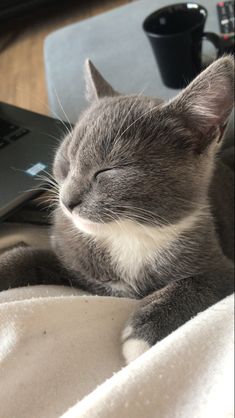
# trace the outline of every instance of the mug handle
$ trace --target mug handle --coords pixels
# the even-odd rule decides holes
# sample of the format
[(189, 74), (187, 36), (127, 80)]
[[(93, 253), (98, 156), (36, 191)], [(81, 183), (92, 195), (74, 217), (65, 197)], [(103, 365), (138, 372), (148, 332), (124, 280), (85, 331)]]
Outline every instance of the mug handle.
[(210, 32), (204, 32), (203, 34), (203, 38), (207, 39), (209, 41), (213, 44), (217, 51), (217, 58), (219, 58), (223, 54), (221, 46), (221, 40), (220, 36), (214, 33)]

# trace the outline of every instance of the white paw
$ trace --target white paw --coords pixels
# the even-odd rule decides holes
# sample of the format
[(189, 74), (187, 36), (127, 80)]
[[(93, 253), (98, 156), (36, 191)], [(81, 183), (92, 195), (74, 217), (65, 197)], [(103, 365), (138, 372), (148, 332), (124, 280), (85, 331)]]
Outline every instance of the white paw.
[(123, 343), (126, 339), (130, 338), (133, 333), (133, 329), (132, 326), (129, 325), (125, 327), (122, 333), (122, 339)]
[(147, 342), (142, 339), (132, 338), (130, 338), (133, 330), (131, 326), (127, 326), (124, 330), (122, 336), (123, 343), (122, 348), (123, 355), (127, 364), (128, 364), (137, 358), (142, 354), (147, 351), (150, 347), (150, 346)]

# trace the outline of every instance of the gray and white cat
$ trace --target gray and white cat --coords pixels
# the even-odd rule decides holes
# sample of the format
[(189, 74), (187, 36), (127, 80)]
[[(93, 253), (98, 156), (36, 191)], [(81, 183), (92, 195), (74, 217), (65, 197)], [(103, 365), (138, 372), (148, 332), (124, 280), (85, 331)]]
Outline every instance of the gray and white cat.
[(233, 85), (234, 62), (232, 57), (223, 57), (212, 64), (175, 98), (166, 103), (149, 97), (119, 95), (102, 77), (90, 61), (86, 63), (87, 90), (91, 105), (81, 116), (72, 133), (65, 138), (57, 152), (54, 163), (54, 175), (58, 184), (59, 202), (55, 212), (52, 233), (53, 251), (39, 250), (31, 248), (17, 248), (0, 256), (0, 289), (31, 284), (65, 284), (75, 286), (95, 294), (140, 299), (138, 307), (129, 320), (123, 333), (123, 351), (126, 362), (130, 361), (198, 313), (233, 292), (234, 265), (232, 260), (234, 253), (233, 170), (229, 164), (228, 150), (223, 151), (221, 144), (228, 119), (233, 106)]

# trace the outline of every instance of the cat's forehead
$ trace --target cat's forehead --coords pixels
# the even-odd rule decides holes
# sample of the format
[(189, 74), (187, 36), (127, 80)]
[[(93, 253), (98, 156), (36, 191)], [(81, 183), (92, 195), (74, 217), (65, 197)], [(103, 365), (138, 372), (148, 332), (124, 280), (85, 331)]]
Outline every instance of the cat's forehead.
[(85, 124), (89, 120), (91, 124), (90, 127), (93, 128), (99, 127), (100, 129), (104, 128), (105, 130), (106, 125), (110, 125), (114, 128), (129, 121), (133, 122), (134, 118), (143, 117), (150, 111), (158, 105), (159, 105), (159, 101), (146, 97), (137, 96), (133, 95), (134, 96), (120, 96), (108, 98), (101, 99), (95, 103), (90, 107), (85, 115)]
[(159, 101), (145, 97), (135, 96), (116, 96), (118, 97), (106, 98), (98, 101), (90, 106), (80, 119), (78, 124), (74, 132), (74, 143), (78, 142), (77, 139), (84, 139), (84, 142), (93, 144), (94, 143), (102, 142), (104, 138), (107, 140), (121, 138), (125, 139), (126, 136), (132, 136), (137, 133), (140, 126), (143, 126), (146, 120), (159, 105)]
[(115, 97), (102, 99), (91, 105), (83, 114), (75, 128), (72, 139), (69, 144), (69, 149), (70, 161), (72, 161), (77, 165), (79, 161), (84, 165), (97, 162), (98, 165), (105, 161), (126, 158), (130, 161), (130, 155), (134, 155), (135, 159), (138, 157), (138, 147), (140, 153), (143, 154), (143, 136), (149, 137), (157, 125), (156, 116), (152, 115), (161, 103), (159, 100), (137, 96), (119, 96)]

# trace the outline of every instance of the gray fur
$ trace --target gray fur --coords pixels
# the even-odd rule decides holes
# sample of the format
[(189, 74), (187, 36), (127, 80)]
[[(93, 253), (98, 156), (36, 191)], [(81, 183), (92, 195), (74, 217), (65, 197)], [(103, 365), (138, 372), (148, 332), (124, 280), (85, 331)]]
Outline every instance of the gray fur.
[[(101, 295), (125, 296), (142, 299), (140, 306), (129, 320), (133, 332), (127, 338), (142, 338), (151, 345), (168, 334), (196, 314), (232, 292), (234, 267), (233, 173), (229, 149), (223, 164), (223, 148), (220, 148), (227, 121), (233, 106), (233, 79), (234, 63), (232, 57), (224, 57), (214, 63), (202, 73), (181, 93), (168, 103), (142, 96), (125, 96), (117, 94), (90, 62), (87, 62), (87, 89), (92, 103), (78, 121), (71, 138), (67, 136), (56, 153), (54, 165), (54, 175), (60, 189), (60, 203), (55, 211), (52, 235), (53, 251), (47, 257), (45, 252), (26, 248), (16, 249), (0, 257), (0, 289), (28, 284), (25, 280), (30, 277), (31, 283), (61, 283), (76, 286)], [(182, 232), (164, 246), (158, 249), (133, 277), (120, 273), (120, 266), (113, 260), (109, 245), (112, 245), (112, 226), (125, 219), (138, 228), (154, 227), (160, 233), (182, 222), (195, 214), (195, 218), (191, 227)], [(71, 216), (76, 214), (85, 219), (110, 227), (109, 243), (101, 237), (86, 234), (78, 229), (73, 222)]]
[(90, 60), (86, 60), (85, 64), (85, 68), (86, 90), (86, 94), (87, 100), (91, 102), (96, 101), (103, 97), (110, 96), (114, 96), (117, 94), (115, 91), (107, 82), (97, 70), (93, 64)]

